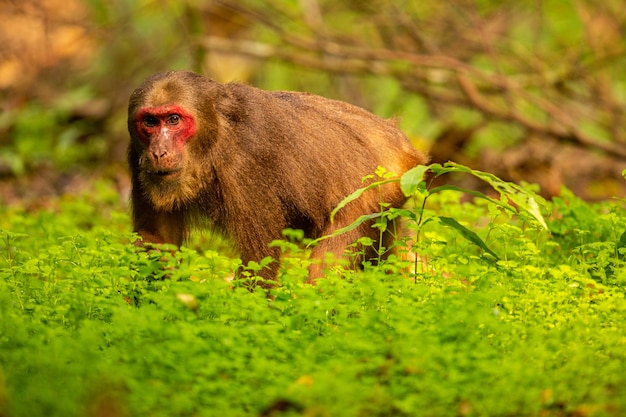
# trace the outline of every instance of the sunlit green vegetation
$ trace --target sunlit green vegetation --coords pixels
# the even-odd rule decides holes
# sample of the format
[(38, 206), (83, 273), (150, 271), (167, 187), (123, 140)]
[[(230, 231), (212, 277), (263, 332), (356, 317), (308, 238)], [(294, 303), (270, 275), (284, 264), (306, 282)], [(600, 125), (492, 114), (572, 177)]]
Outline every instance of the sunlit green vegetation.
[[(360, 272), (333, 270), (315, 286), (303, 284), (307, 262), (298, 244), (287, 244), (278, 289), (249, 291), (246, 281), (227, 282), (238, 262), (214, 251), (145, 252), (130, 245), (129, 220), (111, 184), (100, 182), (95, 192), (73, 197), (59, 197), (49, 209), (31, 212), (15, 207), (2, 209), (0, 220), (0, 414), (12, 417), (102, 415), (165, 416), (341, 415), (464, 416), (620, 416), (626, 411), (626, 336), (624, 330), (626, 271), (626, 219), (622, 200), (590, 205), (565, 192), (563, 197), (541, 205), (548, 230), (533, 217), (504, 210), (505, 201), (462, 202), (463, 193), (447, 190), (430, 195), (426, 205), (418, 243), (422, 257), (415, 275), (411, 264), (398, 260)], [(440, 217), (455, 219), (462, 228), (435, 220)], [(495, 256), (485, 251), (477, 242), (482, 242)], [(461, 232), (466, 228), (475, 238)]]
[[(31, 14), (42, 20), (18, 25), (34, 33), (42, 26), (47, 43), (37, 50), (17, 28), (0, 32), (2, 43), (1, 77), (8, 77), (6, 63), (22, 65), (14, 81), (0, 81), (0, 417), (145, 416), (467, 416), (616, 417), (626, 415), (626, 202), (623, 197), (625, 99), (625, 16), (621, 0), (528, 2), (487, 0), (474, 2), (240, 0), (171, 2), (122, 0), (113, 2), (97, 0), (63, 2), (26, 0), (3, 5), (5, 27)], [(287, 231), (278, 286), (268, 291), (253, 287), (255, 264), (233, 281), (239, 262), (227, 241), (211, 233), (198, 234), (179, 251), (147, 251), (134, 247), (128, 211), (125, 165), (127, 97), (143, 78), (159, 70), (184, 68), (198, 71), (222, 81), (238, 80), (264, 88), (301, 90), (352, 102), (385, 117), (393, 117), (421, 150), (456, 137), (442, 155), (465, 165), (431, 166), (431, 172), (464, 174), (433, 185), (418, 181), (423, 171), (413, 171), (401, 184), (411, 198), (407, 209), (379, 214), (378, 227), (388, 227), (394, 215), (406, 218), (406, 240), (414, 252), (356, 272), (333, 268), (316, 286), (304, 284), (310, 259), (297, 231)], [(563, 181), (576, 188), (593, 174), (600, 179), (581, 191), (605, 201), (590, 204), (559, 184)], [(490, 175), (468, 169), (488, 163), (524, 185), (507, 184)], [(61, 57), (51, 45), (76, 29), (80, 35)], [(497, 188), (483, 194), (457, 179), (468, 177)], [(532, 193), (544, 179), (543, 192), (554, 197), (546, 201)], [(561, 154), (572, 147), (587, 153)]]

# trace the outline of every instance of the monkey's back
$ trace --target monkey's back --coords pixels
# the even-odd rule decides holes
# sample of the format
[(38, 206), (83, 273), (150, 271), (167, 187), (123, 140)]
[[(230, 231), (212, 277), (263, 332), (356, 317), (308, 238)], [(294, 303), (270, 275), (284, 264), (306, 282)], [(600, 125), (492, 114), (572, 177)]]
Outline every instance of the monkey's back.
[[(246, 108), (245, 118), (232, 126), (237, 138), (238, 148), (243, 149), (251, 156), (247, 161), (255, 165), (259, 174), (266, 177), (264, 181), (268, 190), (280, 192), (278, 198), (283, 205), (291, 205), (319, 225), (329, 220), (324, 217), (345, 197), (363, 185), (362, 178), (374, 172), (378, 166), (400, 175), (414, 166), (426, 162), (426, 158), (412, 146), (407, 138), (392, 121), (383, 119), (351, 104), (306, 93), (281, 91), (271, 92), (239, 84), (225, 85), (237, 98), (238, 103)], [(396, 184), (384, 187), (382, 196), (376, 196), (376, 202), (366, 198), (353, 204), (363, 206), (354, 210), (364, 214), (378, 210), (379, 197), (395, 206), (401, 205), (405, 200)], [(255, 126), (255, 131), (250, 131), (249, 126)]]

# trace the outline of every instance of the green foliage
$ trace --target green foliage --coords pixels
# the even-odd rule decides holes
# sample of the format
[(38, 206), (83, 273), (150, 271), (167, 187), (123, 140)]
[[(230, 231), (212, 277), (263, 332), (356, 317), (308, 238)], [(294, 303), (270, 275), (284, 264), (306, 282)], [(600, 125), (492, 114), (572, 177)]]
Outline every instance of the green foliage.
[(43, 164), (50, 164), (59, 169), (67, 169), (76, 164), (85, 164), (100, 159), (106, 152), (108, 146), (91, 120), (72, 120), (72, 110), (88, 101), (93, 93), (83, 88), (67, 93), (56, 101), (52, 108), (47, 108), (37, 101), (33, 101), (19, 111), (8, 115), (8, 123), (12, 123), (11, 141), (0, 150), (0, 163), (6, 165), (14, 175), (21, 175)]
[[(590, 206), (566, 191), (553, 202), (538, 201), (547, 230), (530, 205), (505, 207), (510, 201), (490, 197), (462, 203), (463, 193), (451, 188), (428, 189), (422, 178), (425, 166), (404, 176), (403, 187), (428, 203), (394, 215), (410, 215), (419, 226), (420, 273), (408, 280), (400, 271), (408, 269), (405, 261), (393, 257), (382, 267), (368, 266), (364, 272), (332, 270), (316, 287), (304, 284), (308, 263), (300, 231), (286, 231), (286, 240), (277, 243), (283, 251), (281, 283), (268, 298), (265, 290), (228, 282), (238, 263), (213, 251), (143, 251), (132, 246), (128, 215), (120, 208), (112, 185), (96, 184), (96, 194), (59, 199), (50, 209), (36, 212), (0, 207), (0, 415), (12, 417), (102, 415), (163, 416), (341, 415), (502, 416), (620, 416), (626, 412), (626, 333), (622, 324), (626, 308), (626, 217), (621, 200)], [(508, 197), (527, 203), (533, 193), (487, 176)], [(430, 166), (429, 170), (466, 169), (452, 164), (445, 167)], [(389, 181), (382, 169), (374, 179)], [(390, 215), (382, 205), (380, 219)]]
[[(422, 199), (421, 208), (417, 203), (414, 211), (400, 210), (393, 208), (387, 210), (383, 202), (381, 202), (381, 212), (360, 216), (353, 224), (337, 230), (333, 234), (319, 238), (315, 242), (341, 234), (354, 229), (366, 222), (376, 220), (375, 227), (381, 228), (381, 233), (386, 227), (388, 221), (403, 215), (417, 231), (416, 240), (419, 244), (413, 249), (420, 253), (419, 246), (421, 228), (432, 220), (455, 230), (461, 235), (497, 260), (499, 260), (498, 255), (488, 247), (482, 239), (474, 232), (463, 225), (453, 218), (425, 211), (427, 201), (437, 194), (448, 191), (455, 191), (469, 194), (486, 200), (498, 209), (524, 217), (528, 217), (543, 228), (548, 229), (546, 222), (540, 210), (539, 203), (546, 209), (547, 204), (543, 198), (531, 191), (519, 185), (504, 181), (491, 174), (472, 169), (449, 161), (443, 167), (439, 164), (433, 164), (429, 166), (418, 166), (408, 171), (400, 179), (394, 173), (387, 173), (382, 167), (378, 168), (376, 175), (379, 179), (355, 191), (341, 201), (331, 214), (331, 221), (338, 211), (342, 209), (349, 203), (361, 197), (366, 191), (378, 188), (390, 183), (399, 182), (401, 190), (407, 197), (411, 197), (416, 201)], [(495, 199), (477, 191), (462, 188), (452, 184), (448, 184), (431, 188), (424, 178), (429, 171), (432, 175), (429, 184), (442, 175), (452, 173), (464, 173), (475, 176), (490, 185), (500, 195), (500, 199)], [(374, 178), (374, 175), (363, 178), (367, 180)]]

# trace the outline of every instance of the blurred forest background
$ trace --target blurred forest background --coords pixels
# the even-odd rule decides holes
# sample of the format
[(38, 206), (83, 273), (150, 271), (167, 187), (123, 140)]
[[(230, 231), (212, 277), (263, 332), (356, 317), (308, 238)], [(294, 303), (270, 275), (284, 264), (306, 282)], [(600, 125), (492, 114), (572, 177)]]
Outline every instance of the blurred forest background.
[(127, 141), (126, 110), (129, 93), (148, 75), (166, 69), (192, 69), (224, 82), (235, 80), (268, 89), (302, 90), (354, 103), (384, 117), (395, 117), (417, 148), (430, 151), (433, 162), (454, 161), (495, 174), (509, 181), (537, 183), (545, 196), (557, 195), (562, 184), (589, 200), (626, 195), (622, 172), (626, 166), (626, 17), (623, 0), (454, 0), (432, 1), (406, 0), (171, 0), (0, 0), (0, 203), (26, 201), (37, 206), (48, 196), (74, 191), (103, 176), (117, 183), (123, 199), (128, 190), (125, 157)]

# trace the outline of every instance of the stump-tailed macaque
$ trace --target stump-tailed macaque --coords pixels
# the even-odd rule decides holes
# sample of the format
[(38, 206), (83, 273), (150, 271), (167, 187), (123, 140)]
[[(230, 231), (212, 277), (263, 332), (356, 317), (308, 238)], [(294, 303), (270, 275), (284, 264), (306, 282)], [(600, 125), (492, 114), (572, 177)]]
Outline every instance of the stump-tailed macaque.
[[(397, 208), (406, 201), (396, 182), (366, 193), (340, 210), (332, 223), (328, 216), (341, 200), (363, 185), (362, 178), (374, 172), (378, 165), (400, 175), (412, 167), (426, 162), (425, 156), (412, 147), (407, 138), (394, 124), (353, 105), (305, 93), (263, 90), (240, 84), (221, 84), (192, 72), (174, 71), (154, 74), (132, 93), (129, 104), (128, 125), (131, 138), (128, 157), (132, 178), (132, 209), (134, 229), (146, 243), (168, 243), (180, 245), (193, 227), (209, 222), (232, 238), (239, 250), (244, 264), (271, 256), (277, 260), (281, 251), (268, 245), (280, 237), (284, 228), (302, 229), (307, 237), (317, 238), (350, 224), (361, 215), (378, 212), (381, 200)], [(347, 246), (366, 235), (377, 241), (380, 232), (367, 223), (349, 232), (321, 241), (312, 251), (312, 258), (323, 259), (326, 252), (342, 257)], [(279, 264), (276, 260), (269, 268), (258, 273), (264, 278), (275, 280)], [(316, 262), (310, 268), (310, 281), (323, 276), (324, 263)]]

